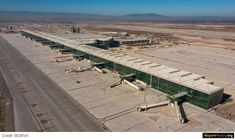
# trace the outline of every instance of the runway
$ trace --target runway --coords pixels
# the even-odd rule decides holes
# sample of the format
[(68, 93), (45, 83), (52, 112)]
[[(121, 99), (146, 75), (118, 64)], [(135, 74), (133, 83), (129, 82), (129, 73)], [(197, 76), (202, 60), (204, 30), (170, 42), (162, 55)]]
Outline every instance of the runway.
[(18, 131), (105, 131), (105, 129), (100, 122), (87, 111), (62, 89), (33, 64), (24, 56), (10, 44), (0, 36), (0, 69), (2, 69), (4, 77), (6, 81), (13, 98), (14, 106), (14, 110), (15, 130)]

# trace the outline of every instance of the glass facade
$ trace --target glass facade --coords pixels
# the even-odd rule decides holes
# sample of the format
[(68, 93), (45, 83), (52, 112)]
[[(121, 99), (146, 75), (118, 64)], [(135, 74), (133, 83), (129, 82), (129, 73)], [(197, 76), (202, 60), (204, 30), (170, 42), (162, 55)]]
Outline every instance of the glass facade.
[[(170, 95), (173, 95), (184, 91), (188, 93), (187, 98), (188, 102), (200, 107), (204, 109), (208, 109), (218, 104), (221, 99), (220, 100), (221, 94), (220, 96), (222, 90), (218, 90), (221, 92), (212, 93), (214, 94), (209, 95), (200, 91), (189, 88), (180, 84), (175, 83), (155, 76), (153, 76), (147, 73), (142, 72), (126, 66), (116, 63), (114, 63), (105, 59), (86, 53), (66, 46), (60, 45), (60, 47), (63, 46), (62, 50), (63, 49), (67, 49), (71, 50), (69, 52), (76, 55), (82, 55), (85, 57), (84, 58), (88, 59), (92, 62), (99, 63), (104, 62), (104, 64), (98, 66), (101, 68), (106, 68), (112, 71), (115, 71), (122, 75), (132, 74), (134, 73), (135, 74), (135, 78), (144, 82), (150, 85), (154, 88), (162, 91)], [(28, 36), (27, 33), (26, 36)], [(34, 37), (36, 36), (31, 36)]]

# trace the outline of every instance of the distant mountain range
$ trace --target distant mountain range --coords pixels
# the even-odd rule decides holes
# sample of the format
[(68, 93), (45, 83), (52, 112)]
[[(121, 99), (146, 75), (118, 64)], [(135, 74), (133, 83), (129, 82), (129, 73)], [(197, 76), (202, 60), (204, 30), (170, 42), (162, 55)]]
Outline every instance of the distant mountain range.
[(69, 22), (90, 21), (96, 21), (100, 22), (105, 21), (105, 22), (120, 21), (125, 21), (132, 22), (130, 21), (147, 22), (197, 22), (218, 22), (235, 23), (235, 16), (231, 17), (227, 16), (168, 16), (156, 14), (130, 14), (122, 16), (111, 16), (95, 14), (74, 13), (53, 13), (33, 12), (12, 12), (0, 11), (0, 22), (64, 22), (69, 23)]

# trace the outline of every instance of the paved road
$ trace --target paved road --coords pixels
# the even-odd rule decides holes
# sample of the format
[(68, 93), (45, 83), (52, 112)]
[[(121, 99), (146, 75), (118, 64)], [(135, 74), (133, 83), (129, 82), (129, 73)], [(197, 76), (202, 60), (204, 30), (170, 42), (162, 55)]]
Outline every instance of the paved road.
[(15, 131), (14, 122), (14, 117), (13, 112), (14, 114), (13, 107), (12, 97), (5, 80), (2, 73), (1, 68), (0, 71), (0, 94), (3, 98), (4, 96), (5, 104), (3, 107), (5, 107), (4, 114), (4, 131), (7, 132), (12, 131), (10, 132)]
[(0, 69), (2, 69), (5, 78), (13, 97), (15, 114), (15, 125), (16, 131), (105, 131), (105, 129), (100, 122), (99, 122), (87, 111), (70, 96), (65, 92), (55, 83), (49, 78), (17, 50), (10, 44), (0, 36)]

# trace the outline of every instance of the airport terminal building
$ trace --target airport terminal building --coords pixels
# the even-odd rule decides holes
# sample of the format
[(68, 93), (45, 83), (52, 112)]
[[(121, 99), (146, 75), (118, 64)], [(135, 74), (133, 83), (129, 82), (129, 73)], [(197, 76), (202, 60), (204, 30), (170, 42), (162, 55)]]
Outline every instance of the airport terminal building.
[(224, 89), (213, 84), (213, 82), (206, 80), (204, 76), (186, 71), (166, 66), (148, 61), (138, 58), (132, 57), (122, 53), (103, 49), (89, 45), (89, 44), (93, 44), (98, 41), (103, 44), (111, 44), (107, 41), (113, 40), (103, 36), (99, 36), (91, 34), (67, 34), (63, 35), (47, 33), (35, 31), (26, 30), (22, 30), (21, 34), (26, 37), (55, 49), (59, 49), (63, 54), (64, 52), (74, 54), (75, 58), (82, 57), (89, 60), (93, 63), (97, 64), (98, 68), (106, 68), (112, 71), (117, 72), (122, 75), (132, 75), (132, 77), (145, 83), (153, 88), (160, 90), (165, 93), (169, 95), (174, 95), (183, 92), (187, 92), (186, 100), (190, 103), (204, 109), (208, 109), (213, 107), (217, 105), (222, 101), (223, 93)]

